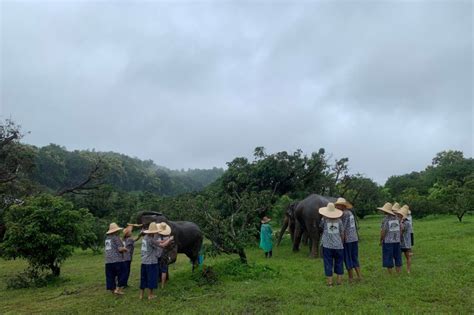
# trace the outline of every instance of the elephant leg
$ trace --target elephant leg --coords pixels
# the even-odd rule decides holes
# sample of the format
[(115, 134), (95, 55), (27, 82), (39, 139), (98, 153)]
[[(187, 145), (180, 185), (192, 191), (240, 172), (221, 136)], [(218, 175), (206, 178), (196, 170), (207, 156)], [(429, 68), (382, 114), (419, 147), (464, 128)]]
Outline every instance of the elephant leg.
[(312, 245), (311, 248), (311, 257), (314, 258), (319, 258), (320, 256), (320, 250), (319, 246), (320, 240), (320, 235), (319, 233), (315, 233), (314, 235), (315, 236), (311, 238)]
[(293, 250), (294, 252), (299, 251), (299, 247), (301, 240), (301, 239), (303, 232), (302, 227), (298, 221), (295, 226), (295, 232), (293, 246)]
[(304, 232), (302, 237), (303, 243), (305, 246), (309, 244), (310, 237), (309, 236), (307, 232)]

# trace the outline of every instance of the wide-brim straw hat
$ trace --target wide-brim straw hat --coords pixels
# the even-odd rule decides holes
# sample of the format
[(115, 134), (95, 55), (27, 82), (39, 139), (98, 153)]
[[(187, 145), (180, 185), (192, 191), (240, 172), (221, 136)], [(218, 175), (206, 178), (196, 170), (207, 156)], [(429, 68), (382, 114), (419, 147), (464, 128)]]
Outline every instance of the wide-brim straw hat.
[(127, 226), (138, 227), (142, 227), (143, 225), (144, 224), (139, 224), (127, 223)]
[(402, 215), (405, 220), (407, 218), (409, 213), (409, 209), (407, 205), (404, 205), (404, 206), (400, 208), (400, 209), (397, 213)]
[(109, 225), (109, 229), (106, 233), (106, 234), (110, 234), (114, 233), (123, 229), (124, 228), (119, 227), (116, 223), (112, 223)]
[(399, 203), (395, 202), (392, 207), (392, 211), (396, 213), (401, 209), (401, 207)]
[(407, 214), (410, 215), (411, 215), (411, 211), (408, 205), (404, 205), (402, 208), (406, 207), (407, 209)]
[(162, 235), (170, 235), (171, 233), (171, 229), (169, 225), (164, 222), (162, 222), (157, 225), (158, 231), (158, 233)]
[(391, 203), (387, 202), (388, 203), (385, 203), (383, 207), (381, 207), (377, 208), (377, 209), (389, 214), (394, 215), (396, 214), (392, 211), (392, 207), (393, 207)]
[(328, 218), (338, 218), (342, 216), (343, 214), (343, 212), (335, 207), (334, 203), (327, 203), (329, 204), (325, 207), (323, 207), (319, 208), (319, 213), (324, 216)]
[(148, 229), (143, 232), (146, 234), (152, 234), (160, 232), (158, 230), (157, 224), (155, 222), (151, 222), (149, 225)]
[(353, 207), (353, 205), (344, 198), (341, 197), (340, 196), (334, 204), (335, 205), (343, 205), (347, 208), (345, 209), (352, 209)]
[(265, 216), (261, 219), (261, 223), (263, 224), (267, 223), (271, 221), (271, 218), (270, 218), (266, 216)]

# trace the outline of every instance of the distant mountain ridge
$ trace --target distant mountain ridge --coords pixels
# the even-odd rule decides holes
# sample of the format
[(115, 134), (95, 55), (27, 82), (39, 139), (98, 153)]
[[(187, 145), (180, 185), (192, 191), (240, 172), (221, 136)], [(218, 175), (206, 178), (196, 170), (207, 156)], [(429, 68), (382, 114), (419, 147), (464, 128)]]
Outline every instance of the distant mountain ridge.
[(51, 144), (43, 147), (32, 147), (35, 154), (35, 169), (31, 177), (37, 183), (50, 190), (56, 190), (82, 180), (88, 173), (99, 158), (104, 166), (104, 183), (122, 191), (147, 191), (166, 196), (171, 196), (194, 191), (200, 191), (220, 177), (224, 172), (223, 168), (202, 169), (172, 170), (156, 164), (151, 160), (142, 160), (119, 153), (113, 152), (99, 152), (87, 150), (79, 150), (69, 151), (65, 148), (55, 144)]

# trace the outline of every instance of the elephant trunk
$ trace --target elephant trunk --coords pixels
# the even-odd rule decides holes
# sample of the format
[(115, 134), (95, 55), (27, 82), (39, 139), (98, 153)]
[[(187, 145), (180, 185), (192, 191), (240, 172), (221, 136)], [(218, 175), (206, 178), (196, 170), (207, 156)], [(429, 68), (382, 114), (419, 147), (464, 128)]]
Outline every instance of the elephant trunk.
[(285, 216), (285, 217), (282, 228), (281, 229), (278, 237), (277, 246), (279, 246), (283, 236), (287, 228), (289, 223), (289, 219), (288, 216)]

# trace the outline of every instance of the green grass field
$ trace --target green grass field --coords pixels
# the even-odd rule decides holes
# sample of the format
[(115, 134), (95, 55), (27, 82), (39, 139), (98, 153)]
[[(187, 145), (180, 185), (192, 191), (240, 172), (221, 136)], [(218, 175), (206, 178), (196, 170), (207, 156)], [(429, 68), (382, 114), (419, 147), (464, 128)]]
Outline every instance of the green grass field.
[(360, 260), (364, 279), (361, 283), (348, 284), (346, 278), (343, 285), (329, 288), (325, 285), (322, 260), (308, 258), (306, 247), (298, 253), (291, 252), (289, 236), (286, 236), (281, 246), (274, 249), (274, 258), (265, 260), (261, 251), (255, 247), (248, 250), (249, 262), (253, 267), (246, 271), (235, 267), (236, 256), (224, 256), (206, 260), (204, 264), (212, 266), (218, 275), (218, 283), (211, 285), (199, 285), (191, 273), (191, 267), (186, 257), (180, 254), (177, 264), (170, 266), (171, 279), (164, 291), (158, 291), (158, 300), (138, 300), (139, 270), (140, 265), (139, 244), (135, 254), (131, 278), (131, 286), (123, 297), (116, 297), (105, 290), (103, 255), (94, 255), (88, 251), (78, 251), (62, 265), (62, 281), (44, 288), (6, 290), (6, 278), (21, 270), (27, 265), (22, 261), (0, 261), (0, 314), (35, 313), (136, 313), (175, 313), (179, 314), (226, 313), (379, 313), (451, 313), (474, 314), (474, 216), (467, 216), (461, 224), (454, 216), (446, 217), (430, 217), (414, 222), (415, 240), (412, 274), (387, 275), (381, 266), (381, 250), (378, 244), (380, 217), (371, 217), (360, 221)]

